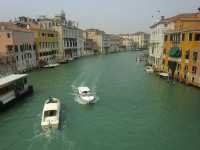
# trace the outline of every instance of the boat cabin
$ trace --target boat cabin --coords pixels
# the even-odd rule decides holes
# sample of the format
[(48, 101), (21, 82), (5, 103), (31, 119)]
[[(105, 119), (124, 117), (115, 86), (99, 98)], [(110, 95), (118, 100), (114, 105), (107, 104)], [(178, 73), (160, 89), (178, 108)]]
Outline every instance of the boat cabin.
[(27, 79), (28, 75), (26, 74), (13, 74), (11, 75), (10, 75), (3, 77), (0, 78), (0, 103), (2, 104), (6, 104), (15, 99), (19, 97), (28, 92), (29, 92), (30, 88), (30, 86), (28, 84)]

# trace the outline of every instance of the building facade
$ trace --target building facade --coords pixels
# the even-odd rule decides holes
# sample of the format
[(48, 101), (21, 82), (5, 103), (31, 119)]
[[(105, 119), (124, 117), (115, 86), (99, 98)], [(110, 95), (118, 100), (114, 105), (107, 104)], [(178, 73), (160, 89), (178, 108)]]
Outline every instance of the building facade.
[(196, 13), (180, 14), (171, 18), (170, 21), (171, 26), (170, 30), (167, 31), (164, 38), (163, 60), (163, 70), (170, 73), (171, 77), (176, 79), (181, 82), (183, 82), (187, 84), (191, 84), (196, 86), (200, 86), (200, 62), (199, 64), (200, 56), (200, 13), (198, 12)]
[(18, 17), (20, 18), (16, 21), (14, 22), (16, 23), (22, 27), (34, 33), (34, 40), (36, 48), (36, 55), (37, 65), (41, 67), (45, 65), (57, 63), (58, 45), (58, 36), (57, 32), (54, 31), (43, 24), (43, 21), (46, 22), (49, 20), (44, 20), (40, 22), (40, 19), (37, 20), (32, 18), (26, 17)]
[(97, 44), (95, 44), (96, 46), (95, 50), (94, 48), (94, 53), (97, 54), (104, 54), (105, 52), (104, 45), (105, 47), (104, 42), (107, 41), (103, 39), (106, 37), (104, 31), (101, 31), (97, 29), (87, 29), (86, 32), (88, 41), (89, 40), (91, 40)]
[(150, 36), (150, 35), (144, 32), (135, 32), (137, 33), (130, 34), (130, 38), (134, 43), (134, 45), (136, 49), (147, 50), (149, 46)]
[(52, 20), (52, 28), (56, 31), (58, 32), (58, 44), (59, 48), (58, 57), (60, 62), (64, 62), (69, 61), (81, 56), (81, 49), (85, 49), (82, 46), (84, 45), (83, 41), (81, 38), (81, 31), (76, 23), (70, 20), (66, 20), (65, 13), (63, 12), (61, 12), (61, 14), (55, 16)]
[(13, 72), (22, 72), (30, 70), (36, 67), (36, 49), (34, 43), (34, 33), (27, 30), (22, 29), (22, 28), (15, 24), (10, 22), (8, 22), (2, 23), (4, 22), (0, 23), (0, 55), (9, 59), (6, 61), (9, 63)]
[(123, 38), (118, 35), (110, 34), (110, 40), (111, 44), (110, 42), (110, 48), (109, 52), (112, 53), (124, 51), (125, 48), (123, 44)]
[(124, 43), (122, 43), (125, 49), (129, 51), (132, 50), (134, 50), (135, 46), (133, 38), (131, 38), (131, 34), (120, 34), (119, 36), (122, 38), (123, 42)]
[(84, 43), (84, 50), (82, 52), (82, 56), (94, 55), (94, 52), (97, 51), (97, 46), (96, 42), (91, 39), (88, 39), (87, 34), (87, 32), (86, 31), (82, 31), (82, 35)]
[(159, 71), (161, 67), (162, 63), (163, 52), (164, 40), (164, 35), (165, 33), (168, 29), (168, 19), (163, 18), (165, 17), (160, 17), (162, 18), (157, 22), (153, 24), (150, 28), (151, 30), (150, 37), (149, 54), (149, 63), (153, 66), (155, 70)]
[(110, 53), (111, 43), (111, 38), (109, 34), (104, 33), (103, 36), (103, 50), (105, 54), (106, 54)]

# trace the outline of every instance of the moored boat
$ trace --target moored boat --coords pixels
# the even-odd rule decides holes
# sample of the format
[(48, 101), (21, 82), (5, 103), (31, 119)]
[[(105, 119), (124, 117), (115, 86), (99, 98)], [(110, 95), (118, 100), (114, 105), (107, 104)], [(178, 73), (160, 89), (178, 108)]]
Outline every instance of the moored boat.
[(83, 104), (90, 104), (94, 103), (95, 97), (92, 95), (91, 94), (90, 89), (87, 87), (78, 87), (78, 92)]
[(26, 74), (10, 74), (12, 75), (5, 76), (0, 78), (0, 107), (1, 109), (4, 105), (5, 106), (15, 100), (16, 100), (21, 97), (25, 95), (25, 94), (29, 94), (33, 93), (33, 86), (28, 84), (28, 79), (27, 81), (28, 75)]
[(44, 68), (54, 68), (59, 66), (61, 64), (56, 63), (54, 64), (49, 64), (42, 67)]
[(168, 73), (162, 72), (163, 73), (159, 73), (160, 78), (167, 79), (168, 79), (169, 75)]
[(45, 101), (44, 107), (43, 109), (42, 116), (41, 125), (44, 130), (46, 129), (53, 128), (58, 129), (59, 125), (60, 111), (60, 100), (56, 98), (50, 97), (49, 99)]
[(146, 72), (149, 73), (153, 73), (154, 71), (152, 67), (150, 66), (146, 66), (145, 69)]

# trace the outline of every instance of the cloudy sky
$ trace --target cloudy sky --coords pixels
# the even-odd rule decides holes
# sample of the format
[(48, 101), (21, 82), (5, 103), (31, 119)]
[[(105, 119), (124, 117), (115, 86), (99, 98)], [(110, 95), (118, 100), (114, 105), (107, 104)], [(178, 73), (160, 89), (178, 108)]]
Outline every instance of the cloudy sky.
[[(0, 20), (5, 21), (14, 18), (18, 16), (28, 16), (35, 17), (43, 15), (51, 16), (58, 13), (63, 9), (66, 13), (67, 18), (78, 21), (81, 28), (98, 28), (105, 31), (109, 33), (125, 33), (139, 31), (148, 31), (149, 27), (156, 18), (156, 17), (164, 15), (165, 16), (170, 16), (174, 15), (178, 13), (196, 11), (197, 8), (200, 7), (200, 0), (5, 0), (1, 0), (0, 9)], [(156, 16), (153, 19), (152, 16)]]

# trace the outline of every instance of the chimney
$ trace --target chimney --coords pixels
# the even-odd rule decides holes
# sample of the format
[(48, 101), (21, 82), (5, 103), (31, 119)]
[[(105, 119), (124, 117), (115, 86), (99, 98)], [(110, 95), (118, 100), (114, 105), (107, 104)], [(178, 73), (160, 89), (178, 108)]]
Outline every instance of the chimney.
[(165, 16), (161, 16), (161, 20), (164, 20), (165, 18)]

